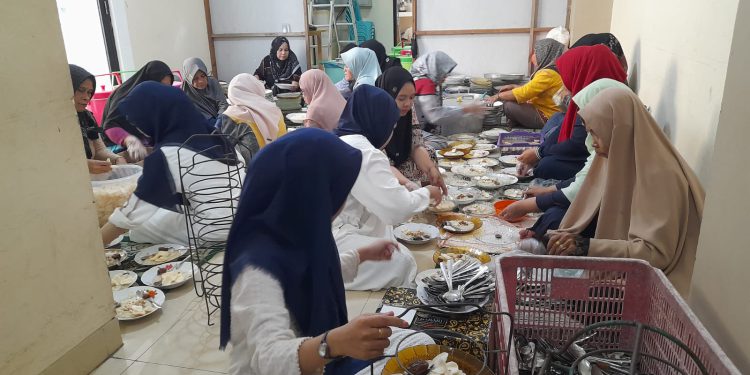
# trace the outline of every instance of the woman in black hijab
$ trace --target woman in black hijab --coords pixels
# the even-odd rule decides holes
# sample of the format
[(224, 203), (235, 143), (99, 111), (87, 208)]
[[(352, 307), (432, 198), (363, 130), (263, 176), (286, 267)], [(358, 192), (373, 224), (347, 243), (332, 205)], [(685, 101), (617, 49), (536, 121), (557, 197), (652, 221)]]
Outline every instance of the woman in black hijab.
[(388, 69), (376, 80), (376, 86), (384, 90), (395, 99), (401, 115), (390, 141), (386, 146), (385, 151), (391, 163), (393, 172), (401, 184), (411, 190), (415, 190), (424, 185), (431, 185), (439, 187), (447, 194), (447, 188), (437, 167), (433, 150), (424, 144), (420, 127), (413, 114), (413, 107), (416, 90), (412, 75), (401, 66)]
[(121, 146), (127, 149), (131, 162), (136, 162), (142, 160), (146, 157), (147, 153), (145, 146), (150, 145), (150, 141), (146, 135), (139, 131), (137, 127), (129, 123), (124, 116), (119, 111), (119, 104), (137, 85), (143, 82), (150, 81), (160, 82), (165, 85), (172, 85), (174, 78), (170, 68), (164, 62), (155, 60), (148, 63), (116, 89), (109, 98), (105, 107), (102, 120), (102, 126), (108, 139), (114, 144)]
[[(291, 51), (289, 42), (286, 37), (277, 37), (273, 40), (270, 52), (261, 62), (254, 74), (256, 78), (265, 82), (266, 89), (273, 89), (275, 94), (293, 91), (299, 91), (299, 80), (302, 72), (297, 58), (293, 51)], [(278, 84), (292, 84), (292, 90), (282, 89), (275, 85)]]
[(582, 46), (592, 46), (602, 44), (606, 46), (615, 54), (626, 73), (628, 72), (628, 64), (624, 52), (618, 39), (612, 33), (602, 33), (598, 34), (586, 34), (570, 47), (570, 49)]
[(396, 58), (392, 58), (387, 55), (386, 50), (383, 44), (374, 39), (363, 42), (360, 46), (362, 48), (366, 48), (372, 50), (376, 55), (382, 72), (384, 72), (388, 69), (392, 67), (400, 67), (401, 65), (400, 61)]
[(69, 66), (73, 88), (73, 98), (88, 164), (89, 173), (94, 174), (98, 174), (108, 172), (111, 168), (111, 163), (124, 164), (126, 163), (125, 159), (113, 153), (107, 149), (100, 136), (100, 130), (92, 113), (86, 109), (95, 91), (95, 77), (90, 73), (81, 67), (76, 65), (70, 64)]

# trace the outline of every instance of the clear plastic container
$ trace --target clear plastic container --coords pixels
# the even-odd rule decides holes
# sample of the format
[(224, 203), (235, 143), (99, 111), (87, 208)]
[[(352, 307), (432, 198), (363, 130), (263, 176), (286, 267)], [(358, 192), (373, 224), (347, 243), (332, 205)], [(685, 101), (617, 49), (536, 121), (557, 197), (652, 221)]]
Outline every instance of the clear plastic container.
[(137, 182), (142, 173), (142, 167), (135, 165), (114, 165), (111, 172), (100, 174), (90, 175), (92, 188), (100, 227), (105, 224), (113, 211), (117, 208), (122, 206), (129, 198), (137, 186)]

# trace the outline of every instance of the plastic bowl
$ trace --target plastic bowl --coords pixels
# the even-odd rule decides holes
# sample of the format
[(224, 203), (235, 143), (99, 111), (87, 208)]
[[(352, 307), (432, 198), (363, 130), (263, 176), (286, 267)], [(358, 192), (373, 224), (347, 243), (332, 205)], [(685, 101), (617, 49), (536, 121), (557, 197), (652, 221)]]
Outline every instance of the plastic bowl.
[[(514, 200), (502, 200), (494, 203), (495, 211), (497, 216), (501, 216), (500, 215), (503, 211), (505, 209), (512, 204), (518, 202)], [(512, 223), (523, 221), (523, 217), (513, 220), (505, 220)]]

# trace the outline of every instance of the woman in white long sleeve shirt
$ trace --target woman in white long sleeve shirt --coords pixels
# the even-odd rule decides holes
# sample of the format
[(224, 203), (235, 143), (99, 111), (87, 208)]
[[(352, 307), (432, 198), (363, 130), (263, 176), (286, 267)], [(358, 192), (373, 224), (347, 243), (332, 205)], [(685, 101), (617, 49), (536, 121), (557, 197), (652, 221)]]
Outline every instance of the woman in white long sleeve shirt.
[(222, 218), (231, 217), (233, 206), (219, 199), (239, 196), (239, 189), (230, 190), (225, 187), (227, 181), (220, 179), (209, 179), (205, 177), (222, 173), (231, 173), (240, 181), (244, 176), (244, 170), (236, 165), (235, 153), (218, 139), (200, 138), (191, 140), (189, 145), (182, 146), (191, 136), (210, 133), (210, 125), (183, 92), (154, 82), (139, 84), (120, 104), (120, 110), (130, 122), (136, 124), (142, 133), (153, 142), (155, 151), (144, 160), (143, 176), (138, 180), (136, 189), (124, 206), (115, 210), (101, 230), (102, 240), (105, 245), (121, 234), (130, 230), (130, 238), (135, 242), (188, 244), (188, 233), (185, 216), (181, 211), (183, 193), (180, 175), (180, 164), (196, 166), (184, 178), (182, 182), (193, 190), (210, 191), (215, 194), (195, 194), (190, 198), (195, 207), (200, 206), (202, 221), (193, 225), (195, 233), (205, 233), (204, 239), (214, 241), (226, 241), (230, 223)]
[[(393, 98), (383, 90), (370, 85), (363, 85), (355, 89), (342, 114), (336, 133), (342, 140), (362, 152), (362, 167), (342, 212), (333, 223), (333, 232), (339, 251), (344, 252), (365, 246), (379, 239), (394, 240), (392, 233), (393, 225), (403, 222), (427, 208), (431, 198), (439, 202), (441, 198), (441, 191), (439, 187), (430, 186), (411, 191), (402, 186), (392, 172), (388, 158), (382, 150), (387, 144), (400, 117), (400, 112)], [(374, 290), (397, 286), (412, 286), (417, 270), (416, 262), (407, 248), (401, 245), (399, 250), (389, 262), (367, 263), (360, 266), (356, 279), (345, 284), (347, 290)]]
[[(330, 230), (330, 221), (341, 208), (359, 172), (362, 157), (359, 151), (346, 145), (331, 134), (319, 129), (302, 129), (280, 139), (257, 154), (250, 167), (228, 244), (224, 267), (222, 293), (221, 348), (231, 343), (231, 374), (291, 375), (318, 373), (325, 368), (325, 374), (369, 374), (369, 360), (382, 356), (385, 349), (390, 353), (404, 331), (392, 334), (391, 327), (405, 327), (406, 323), (390, 315), (366, 315), (348, 322), (342, 280), (354, 278), (360, 261), (388, 259), (396, 249), (391, 241), (380, 241), (363, 248), (339, 254)], [(431, 343), (430, 339), (421, 334), (415, 344)], [(382, 360), (375, 364), (378, 374), (383, 364)]]

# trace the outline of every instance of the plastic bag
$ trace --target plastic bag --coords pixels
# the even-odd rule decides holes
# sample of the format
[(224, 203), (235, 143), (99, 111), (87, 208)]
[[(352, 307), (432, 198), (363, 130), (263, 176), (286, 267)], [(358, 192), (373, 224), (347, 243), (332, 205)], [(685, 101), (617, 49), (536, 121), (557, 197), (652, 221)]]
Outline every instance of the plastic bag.
[(132, 193), (136, 188), (138, 179), (142, 173), (142, 167), (135, 165), (114, 165), (111, 172), (95, 175), (91, 175), (91, 181), (94, 198), (97, 210), (97, 214), (100, 227), (106, 223), (109, 217), (115, 209), (122, 206), (130, 197)]

